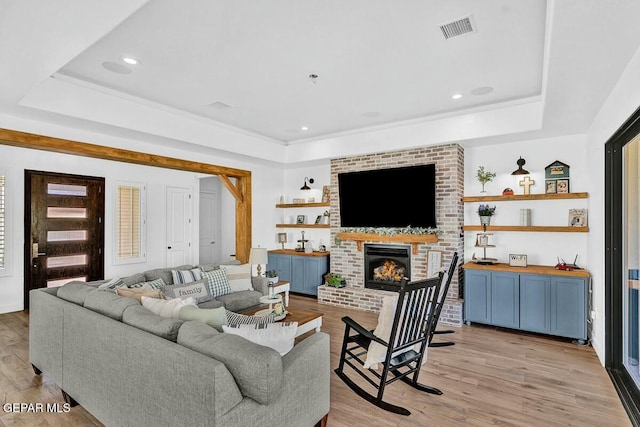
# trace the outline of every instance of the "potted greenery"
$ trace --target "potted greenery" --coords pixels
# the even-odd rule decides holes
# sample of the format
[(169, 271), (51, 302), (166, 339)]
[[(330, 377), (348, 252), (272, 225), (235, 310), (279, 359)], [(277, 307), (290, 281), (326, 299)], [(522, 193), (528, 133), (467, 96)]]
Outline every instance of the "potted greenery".
[(279, 280), (278, 274), (277, 270), (271, 269), (273, 270), (267, 270), (265, 273), (265, 275), (268, 279), (268, 283), (270, 284), (274, 284), (278, 282)]
[(329, 273), (324, 276), (325, 283), (325, 285), (330, 286), (332, 286), (338, 288), (344, 287), (346, 284), (346, 280), (343, 278), (338, 274), (333, 273)]
[(486, 230), (486, 226), (490, 225), (490, 221), (492, 216), (495, 214), (496, 206), (491, 207), (487, 204), (480, 204), (479, 208), (478, 209), (478, 213), (480, 217), (481, 224)]
[(479, 166), (477, 173), (477, 177), (478, 181), (482, 184), (482, 193), (485, 193), (485, 184), (492, 181), (496, 176), (496, 173), (488, 171), (485, 170), (484, 166)]

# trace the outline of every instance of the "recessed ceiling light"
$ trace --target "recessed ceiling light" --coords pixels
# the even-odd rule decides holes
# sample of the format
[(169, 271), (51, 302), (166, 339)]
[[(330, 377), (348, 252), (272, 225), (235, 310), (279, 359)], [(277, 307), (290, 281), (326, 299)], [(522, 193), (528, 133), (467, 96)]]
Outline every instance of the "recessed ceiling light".
[(302, 126), (301, 129), (302, 131), (306, 131), (310, 129), (306, 126)]
[(103, 62), (102, 66), (106, 69), (112, 72), (120, 74), (128, 74), (132, 72), (132, 70), (122, 64), (114, 62), (108, 62)]
[(123, 61), (128, 64), (132, 65), (136, 65), (140, 62), (136, 59), (131, 57), (123, 57)]
[(452, 95), (452, 99), (456, 100), (461, 98), (464, 96), (460, 93), (456, 93)]
[(479, 87), (472, 90), (471, 91), (470, 93), (473, 95), (485, 95), (492, 92), (494, 88), (487, 86), (484, 87)]

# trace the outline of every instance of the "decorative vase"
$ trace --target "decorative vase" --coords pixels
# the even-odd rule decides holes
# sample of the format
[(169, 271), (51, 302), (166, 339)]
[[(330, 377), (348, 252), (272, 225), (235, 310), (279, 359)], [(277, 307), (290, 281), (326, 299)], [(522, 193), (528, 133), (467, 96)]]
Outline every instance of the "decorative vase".
[(278, 282), (279, 281), (279, 277), (277, 276), (273, 277), (268, 277), (268, 284), (274, 284)]
[(480, 221), (482, 226), (485, 227), (490, 225), (491, 217), (491, 215), (480, 215)]

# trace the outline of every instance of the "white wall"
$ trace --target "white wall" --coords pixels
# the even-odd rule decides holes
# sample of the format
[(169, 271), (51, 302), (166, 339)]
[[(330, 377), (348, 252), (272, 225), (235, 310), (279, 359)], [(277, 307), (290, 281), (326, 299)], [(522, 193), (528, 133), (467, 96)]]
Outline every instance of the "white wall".
[[(566, 137), (518, 142), (505, 144), (470, 147), (465, 148), (465, 196), (481, 195), (482, 187), (476, 177), (477, 168), (482, 165), (485, 169), (497, 173), (496, 179), (485, 185), (486, 195), (499, 195), (507, 187), (513, 189), (515, 194), (524, 194), (524, 189), (518, 183), (524, 177), (510, 175), (517, 167), (516, 162), (520, 156), (526, 160), (525, 169), (531, 172), (530, 177), (536, 182), (531, 188), (531, 194), (544, 193), (545, 167), (557, 160), (570, 165), (570, 192), (589, 192), (586, 146), (586, 138), (583, 134)], [(528, 263), (539, 265), (555, 265), (558, 257), (572, 263), (577, 253), (579, 265), (589, 269), (589, 258), (587, 248), (588, 233), (579, 233), (495, 232), (490, 241), (496, 248), (487, 249), (487, 257), (498, 258), (499, 262), (508, 262), (509, 253), (526, 254)], [(520, 217), (520, 209), (531, 209), (531, 225), (542, 226), (568, 226), (568, 210), (574, 208), (588, 208), (588, 200), (584, 199), (547, 201), (488, 202), (490, 206), (496, 206), (496, 212), (491, 221), (491, 225), (519, 225)], [(477, 232), (465, 232), (465, 261), (470, 260), (474, 251), (477, 257), (482, 257), (482, 250), (474, 247)], [(464, 207), (466, 225), (480, 225), (477, 209), (480, 203), (466, 203)]]

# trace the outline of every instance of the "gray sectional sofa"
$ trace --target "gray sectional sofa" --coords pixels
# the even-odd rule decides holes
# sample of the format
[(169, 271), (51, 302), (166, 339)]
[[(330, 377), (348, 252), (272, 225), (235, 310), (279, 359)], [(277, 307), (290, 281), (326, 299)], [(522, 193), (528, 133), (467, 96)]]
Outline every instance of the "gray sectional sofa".
[(76, 282), (57, 288), (31, 290), (30, 295), (30, 322), (29, 357), (36, 373), (44, 373), (62, 389), (67, 401), (79, 404), (107, 426), (309, 426), (325, 424), (329, 410), (329, 336), (319, 331), (297, 344), (284, 357), (270, 348), (260, 346), (235, 335), (221, 333), (200, 321), (185, 321), (157, 316), (142, 306), (135, 299), (97, 289), (96, 285)]

